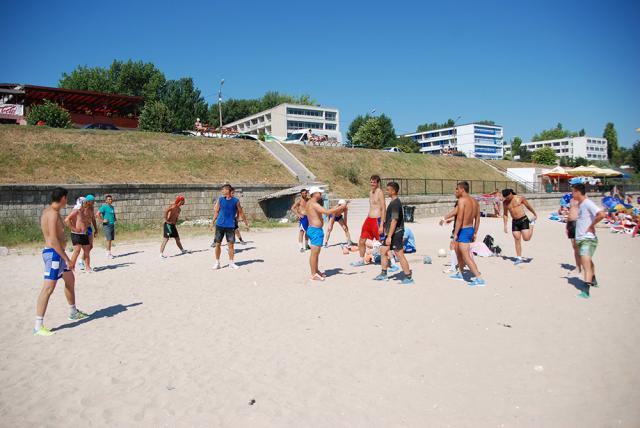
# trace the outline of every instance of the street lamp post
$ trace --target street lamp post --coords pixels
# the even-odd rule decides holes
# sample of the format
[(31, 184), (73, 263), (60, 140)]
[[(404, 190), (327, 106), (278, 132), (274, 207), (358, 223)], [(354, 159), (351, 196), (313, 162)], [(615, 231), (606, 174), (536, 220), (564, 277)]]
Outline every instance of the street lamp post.
[(222, 117), (221, 103), (222, 101), (222, 88), (224, 83), (224, 79), (221, 79), (220, 84), (220, 86), (218, 94), (218, 100), (219, 118), (219, 122), (220, 138), (224, 137), (223, 136), (222, 131), (222, 124), (223, 126)]

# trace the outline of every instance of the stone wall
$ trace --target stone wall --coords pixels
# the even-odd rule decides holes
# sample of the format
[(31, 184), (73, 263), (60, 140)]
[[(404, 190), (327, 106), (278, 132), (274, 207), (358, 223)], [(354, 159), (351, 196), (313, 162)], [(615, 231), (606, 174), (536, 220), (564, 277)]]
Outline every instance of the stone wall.
[[(182, 209), (181, 220), (186, 220), (212, 217), (214, 199), (220, 195), (219, 190), (222, 184), (102, 184), (98, 185), (63, 185), (69, 192), (68, 205), (62, 214), (67, 215), (77, 197), (92, 194), (97, 198), (97, 206), (103, 203), (105, 194), (113, 195), (118, 222), (142, 222), (161, 221), (165, 208), (174, 201), (177, 195), (184, 195), (186, 202)], [(18, 217), (38, 220), (42, 211), (50, 201), (50, 192), (56, 185), (0, 185), (0, 221)], [(287, 188), (291, 185), (274, 185), (247, 184), (243, 185), (234, 185), (238, 197), (248, 217), (255, 219), (265, 219), (268, 214), (257, 201), (261, 197)]]

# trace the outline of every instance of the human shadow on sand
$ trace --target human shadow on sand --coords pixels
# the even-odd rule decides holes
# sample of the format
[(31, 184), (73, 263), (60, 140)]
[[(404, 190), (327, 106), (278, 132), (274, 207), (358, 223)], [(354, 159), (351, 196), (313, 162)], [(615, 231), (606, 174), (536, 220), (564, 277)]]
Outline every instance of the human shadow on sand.
[(560, 267), (566, 270), (571, 271), (575, 270), (576, 268), (576, 266), (571, 264), (565, 263), (560, 263)]
[(245, 247), (237, 248), (237, 246), (234, 250), (235, 255), (236, 254), (255, 249), (257, 247)]
[(568, 284), (569, 284), (575, 287), (578, 291), (585, 292), (589, 293), (589, 288), (584, 281), (579, 278), (575, 277), (565, 277), (567, 280)]
[(137, 306), (142, 305), (142, 302), (138, 302), (127, 305), (118, 304), (95, 311), (86, 318), (82, 320), (65, 324), (51, 329), (51, 331), (56, 331), (65, 329), (69, 328), (73, 328), (86, 323), (94, 320), (108, 317), (112, 317), (128, 310), (129, 308)]
[(113, 256), (114, 260), (116, 258), (120, 258), (129, 256), (145, 252), (142, 250), (138, 250), (140, 251), (134, 251), (126, 253), (115, 255)]
[(254, 259), (250, 260), (247, 260), (236, 262), (236, 265), (240, 266), (249, 265), (255, 263), (262, 263), (265, 261), (262, 259)]
[[(502, 255), (503, 260), (507, 260), (513, 262), (517, 261), (517, 257), (503, 256)], [(533, 258), (529, 258), (523, 257), (522, 259), (522, 263), (524, 264), (528, 264), (532, 262), (533, 260)]]
[(125, 267), (136, 263), (130, 262), (125, 262), (127, 263), (122, 263), (107, 265), (97, 267), (93, 268), (94, 273), (95, 272), (99, 272), (107, 270), (112, 270)]
[(332, 268), (330, 269), (326, 269), (324, 272), (328, 278), (329, 277), (336, 275), (354, 275), (357, 273), (353, 272), (345, 273), (342, 268)]
[(169, 256), (170, 257), (179, 257), (191, 254), (209, 251), (206, 249), (202, 249), (198, 250), (188, 250), (184, 253), (179, 253)]

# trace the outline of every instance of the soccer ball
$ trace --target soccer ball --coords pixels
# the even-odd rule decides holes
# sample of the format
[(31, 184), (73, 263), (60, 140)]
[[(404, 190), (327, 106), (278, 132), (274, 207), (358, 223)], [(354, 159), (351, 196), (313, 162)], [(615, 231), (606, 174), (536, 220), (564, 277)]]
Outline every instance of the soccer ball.
[(446, 253), (445, 249), (442, 249), (442, 248), (438, 250), (438, 257), (446, 257)]
[(423, 259), (423, 263), (426, 264), (431, 264), (432, 262), (432, 261), (431, 257), (427, 256), (426, 255)]

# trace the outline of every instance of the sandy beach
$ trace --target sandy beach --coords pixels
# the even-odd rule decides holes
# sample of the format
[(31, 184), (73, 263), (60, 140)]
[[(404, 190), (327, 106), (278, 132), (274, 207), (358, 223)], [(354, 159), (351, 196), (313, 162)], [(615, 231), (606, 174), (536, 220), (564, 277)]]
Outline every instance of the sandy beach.
[[(93, 316), (81, 322), (70, 323), (61, 281), (51, 300), (44, 323), (57, 333), (49, 338), (31, 336), (36, 300), (42, 281), (42, 261), (39, 253), (1, 257), (0, 368), (0, 426), (11, 427), (86, 425), (90, 426), (355, 427), (640, 427), (640, 313), (639, 309), (640, 241), (599, 229), (600, 244), (595, 256), (600, 288), (593, 289), (590, 301), (577, 298), (577, 274), (567, 269), (574, 262), (563, 224), (540, 218), (531, 242), (524, 243), (524, 256), (534, 260), (517, 267), (501, 257), (478, 259), (488, 286), (476, 289), (446, 278), (437, 249), (447, 248), (450, 227), (439, 227), (433, 218), (410, 225), (416, 236), (418, 254), (410, 256), (416, 285), (372, 282), (380, 267), (351, 268), (355, 255), (343, 255), (338, 245), (321, 251), (321, 266), (330, 276), (324, 284), (308, 281), (308, 253), (298, 253), (295, 228), (264, 230), (244, 234), (251, 243), (240, 247), (236, 259), (241, 269), (212, 271), (213, 254), (208, 237), (190, 238), (182, 242), (193, 253), (159, 260), (159, 241), (121, 244), (114, 248), (117, 258), (108, 261), (102, 248), (95, 249), (93, 259), (97, 272), (77, 274), (77, 306)], [(501, 219), (483, 219), (479, 235), (492, 234), (507, 256), (514, 256), (512, 234), (504, 235)], [(359, 235), (361, 220), (351, 219), (352, 234)], [(333, 244), (344, 239), (338, 226), (332, 233)], [(433, 256), (433, 265), (422, 264), (422, 255)], [(167, 254), (177, 254), (177, 247), (170, 241)]]

